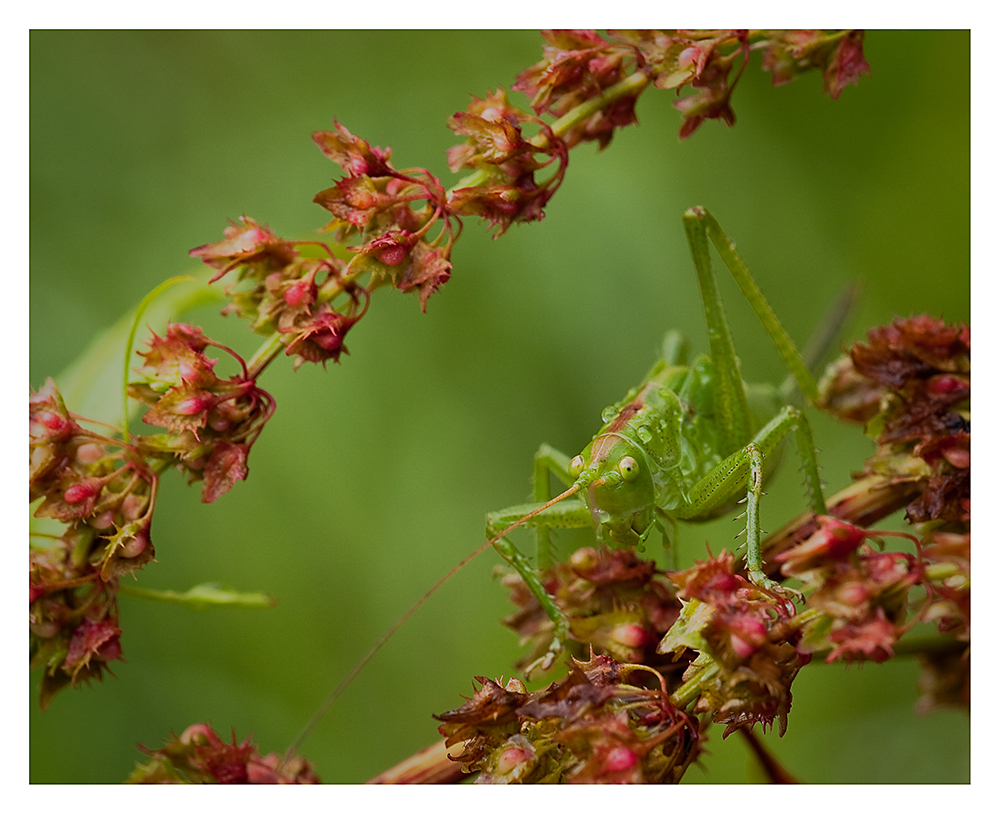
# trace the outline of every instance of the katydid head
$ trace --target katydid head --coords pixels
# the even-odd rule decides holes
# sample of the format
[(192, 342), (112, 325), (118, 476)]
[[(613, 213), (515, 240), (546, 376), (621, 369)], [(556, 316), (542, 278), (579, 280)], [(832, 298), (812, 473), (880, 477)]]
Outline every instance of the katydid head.
[(590, 510), (600, 537), (620, 547), (636, 547), (644, 541), (654, 521), (655, 492), (651, 469), (645, 452), (635, 443), (624, 435), (617, 433), (605, 433), (600, 435), (579, 455), (570, 462), (570, 473), (579, 487)]

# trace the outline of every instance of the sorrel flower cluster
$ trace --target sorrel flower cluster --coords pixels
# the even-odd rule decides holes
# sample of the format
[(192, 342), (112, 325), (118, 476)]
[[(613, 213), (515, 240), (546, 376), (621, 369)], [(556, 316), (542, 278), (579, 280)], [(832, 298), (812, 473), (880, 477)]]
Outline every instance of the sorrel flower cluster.
[(634, 665), (623, 665), (608, 657), (592, 655), (588, 662), (572, 661), (568, 676), (544, 690), (528, 694), (518, 679), (512, 679), (504, 686), (485, 678), (476, 678), (482, 686), (462, 707), (435, 717), (443, 722), (439, 729), (448, 746), (462, 742), (464, 749), (457, 759), (468, 772), (478, 772), (475, 782), (494, 784), (531, 783), (652, 783), (677, 782), (697, 755), (700, 747), (697, 722), (672, 705), (662, 685), (653, 690), (627, 681), (652, 669)]
[[(182, 324), (170, 324), (165, 337), (151, 336), (148, 351), (139, 353), (145, 361), (137, 370), (141, 378), (129, 385), (129, 396), (149, 406), (142, 419), (145, 424), (166, 428), (166, 433), (146, 436), (136, 441), (143, 455), (176, 464), (192, 481), (203, 481), (202, 500), (208, 504), (226, 493), (236, 481), (245, 479), (250, 448), (273, 413), (274, 403), (270, 395), (259, 387), (243, 361), (235, 352), (204, 336), (200, 329)], [(203, 353), (207, 347), (216, 347), (234, 356), (242, 370), (228, 379), (220, 379), (213, 370), (217, 361)]]
[(724, 550), (719, 556), (696, 564), (692, 569), (670, 575), (679, 588), (678, 596), (685, 604), (680, 618), (657, 648), (659, 652), (682, 654), (689, 649), (699, 654), (684, 673), (683, 680), (695, 684), (699, 693), (693, 712), (710, 714), (714, 723), (726, 723), (724, 738), (740, 727), (752, 728), (758, 722), (765, 730), (777, 720), (780, 734), (784, 734), (791, 705), (791, 684), (798, 672), (811, 658), (798, 650), (799, 633), (792, 621), (795, 615), (794, 605), (786, 599), (755, 585), (734, 572), (735, 555)]
[[(247, 319), (255, 330), (264, 334), (276, 334), (284, 339), (287, 354), (296, 356), (296, 368), (304, 362), (339, 361), (341, 353), (346, 352), (343, 338), (367, 308), (369, 295), (366, 290), (343, 277), (344, 263), (333, 256), (324, 244), (316, 244), (326, 250), (328, 257), (314, 258), (301, 257), (297, 243), (279, 238), (269, 229), (244, 216), (225, 230), (223, 241), (195, 248), (191, 254), (217, 270), (212, 283), (235, 269), (236, 281), (226, 290), (231, 302), (223, 311)], [(339, 298), (344, 302), (337, 308), (333, 307)]]
[[(906, 496), (906, 517), (913, 526), (915, 555), (870, 553), (854, 564), (871, 563), (858, 574), (853, 568), (836, 577), (841, 595), (849, 600), (845, 613), (832, 613), (829, 606), (818, 608), (842, 630), (844, 639), (833, 653), (850, 658), (860, 647), (884, 654), (907, 628), (898, 617), (903, 585), (920, 582), (927, 596), (912, 621), (932, 622), (952, 645), (922, 656), (921, 709), (947, 704), (968, 708), (971, 592), (971, 334), (967, 325), (950, 325), (928, 316), (917, 316), (871, 330), (866, 343), (855, 343), (847, 357), (832, 367), (821, 388), (825, 408), (843, 419), (866, 423), (866, 432), (877, 441), (877, 451), (866, 463), (863, 477), (885, 491), (896, 489)], [(836, 529), (826, 530), (841, 560), (858, 558), (849, 549), (861, 541)], [(789, 551), (782, 569), (801, 570), (808, 565)], [(867, 627), (851, 630), (851, 614), (867, 619)]]
[(425, 168), (397, 169), (391, 164), (391, 149), (372, 146), (335, 120), (333, 129), (312, 134), (317, 146), (343, 170), (345, 176), (313, 198), (334, 216), (326, 228), (355, 256), (348, 262), (336, 258), (322, 243), (326, 258), (306, 260), (298, 256), (298, 242), (281, 239), (248, 217), (226, 230), (225, 240), (192, 251), (223, 274), (236, 269), (238, 282), (252, 281), (250, 290), (236, 293), (232, 311), (251, 318), (257, 330), (287, 334), (283, 344), (302, 361), (339, 360), (345, 332), (364, 314), (372, 291), (389, 283), (404, 291), (417, 291), (424, 311), (430, 295), (451, 277), (451, 253), (466, 215), (479, 216), (501, 235), (513, 224), (542, 220), (545, 207), (565, 177), (571, 147), (590, 140), (607, 147), (616, 129), (636, 122), (635, 103), (645, 87), (695, 91), (674, 103), (685, 114), (680, 138), (689, 136), (708, 118), (718, 118), (731, 125), (736, 121), (729, 100), (753, 49), (764, 51), (764, 67), (779, 85), (808, 70), (821, 69), (827, 92), (835, 99), (845, 86), (870, 70), (861, 53), (862, 31), (611, 31), (606, 38), (591, 30), (545, 31), (544, 59), (519, 75), (512, 88), (529, 96), (532, 113), (513, 104), (501, 87), (449, 118), (449, 127), (466, 141), (447, 152), (450, 170), (466, 174), (451, 190)]
[(66, 406), (52, 379), (29, 399), (30, 475), (29, 501), (39, 501), (34, 516), (58, 521), (60, 530), (46, 546), (32, 546), (29, 558), (29, 614), (31, 664), (44, 668), (40, 702), (45, 708), (60, 689), (94, 678), (101, 680), (108, 663), (122, 657), (117, 601), (119, 578), (141, 568), (155, 557), (150, 532), (160, 471), (174, 464), (193, 481), (203, 481), (202, 500), (212, 502), (246, 476), (249, 449), (273, 411), (273, 400), (257, 386), (240, 358), (241, 372), (225, 381), (214, 373), (215, 362), (203, 353), (210, 345), (235, 354), (203, 336), (199, 329), (171, 323), (164, 338), (153, 334), (140, 369), (141, 379), (129, 386), (130, 395), (149, 406), (142, 421), (168, 431), (121, 440), (84, 428)]
[[(581, 658), (593, 648), (622, 662), (650, 664), (660, 669), (677, 670), (670, 662), (657, 663), (655, 656), (656, 645), (677, 619), (681, 609), (674, 588), (653, 561), (641, 559), (632, 549), (588, 548), (575, 551), (566, 562), (556, 562), (541, 575), (545, 588), (568, 619), (573, 651)], [(525, 670), (549, 650), (554, 633), (553, 624), (516, 571), (503, 577), (518, 612), (503, 621), (519, 635), (527, 654), (515, 666)]]
[[(826, 92), (835, 100), (847, 84), (854, 83), (870, 69), (862, 54), (863, 31), (826, 32), (814, 30), (780, 31), (723, 30), (709, 31), (681, 30), (611, 30), (605, 38), (590, 30), (542, 32), (549, 45), (544, 49), (544, 60), (521, 74), (514, 87), (532, 96), (531, 106), (537, 113), (548, 112), (561, 117), (555, 128), (571, 147), (581, 141), (596, 140), (602, 148), (608, 144), (615, 128), (636, 122), (634, 107), (639, 94), (651, 83), (655, 88), (680, 90), (689, 86), (695, 90), (674, 103), (684, 116), (680, 137), (687, 138), (707, 119), (720, 119), (732, 127), (736, 118), (731, 106), (731, 96), (753, 50), (763, 50), (763, 68), (771, 73), (774, 85), (780, 85), (809, 70), (822, 70)], [(737, 66), (736, 76), (730, 79), (731, 71)]]
[[(542, 574), (543, 583), (570, 621), (571, 652), (583, 645), (604, 670), (654, 670), (662, 682), (661, 694), (675, 711), (725, 724), (724, 736), (760, 725), (786, 731), (795, 675), (819, 653), (829, 662), (881, 662), (896, 655), (902, 637), (920, 623), (935, 623), (941, 637), (910, 643), (923, 668), (918, 709), (925, 711), (946, 703), (968, 709), (971, 587), (969, 474), (971, 366), (969, 329), (921, 315), (870, 331), (868, 344), (859, 343), (830, 368), (822, 384), (822, 408), (845, 420), (864, 423), (878, 446), (855, 485), (831, 497), (827, 506), (839, 517), (806, 515), (764, 543), (782, 577), (798, 580), (801, 602), (750, 583), (732, 554), (726, 551), (662, 580), (654, 563), (641, 560), (631, 551), (581, 549), (566, 563), (557, 563)], [(440, 716), (448, 745), (464, 741), (467, 749), (458, 759), (483, 782), (543, 782), (566, 778), (549, 758), (551, 746), (534, 742), (540, 725), (521, 686), (479, 680), (483, 687), (465, 706)], [(520, 634), (529, 651), (519, 665), (531, 664), (550, 645), (552, 626), (515, 574), (504, 578), (520, 611), (505, 622)], [(573, 731), (582, 710), (569, 704), (550, 704), (544, 732)], [(912, 532), (867, 530), (864, 525), (905, 505)], [(602, 763), (605, 780), (651, 782), (647, 773), (616, 776)], [(579, 684), (582, 666), (574, 660), (565, 686)], [(905, 540), (903, 551), (884, 550), (886, 540)], [(563, 681), (545, 692), (559, 692)]]
[(157, 478), (140, 455), (80, 426), (67, 410), (53, 380), (48, 380), (43, 388), (29, 399), (29, 430), (31, 457), (29, 500), (42, 499), (34, 514), (59, 521), (65, 533), (49, 547), (32, 547), (29, 558), (29, 617), (31, 665), (45, 667), (41, 688), (41, 706), (46, 707), (61, 688), (94, 678), (101, 679), (108, 663), (121, 657), (117, 604), (117, 578), (151, 560), (154, 552), (148, 536)]
[(154, 750), (139, 746), (152, 760), (136, 767), (126, 782), (141, 784), (183, 783), (188, 784), (313, 784), (321, 782), (308, 762), (297, 757), (286, 760), (276, 754), (261, 755), (249, 736), (238, 745), (234, 731), (231, 743), (226, 743), (209, 725), (197, 724), (187, 728), (180, 736), (172, 736), (162, 748)]

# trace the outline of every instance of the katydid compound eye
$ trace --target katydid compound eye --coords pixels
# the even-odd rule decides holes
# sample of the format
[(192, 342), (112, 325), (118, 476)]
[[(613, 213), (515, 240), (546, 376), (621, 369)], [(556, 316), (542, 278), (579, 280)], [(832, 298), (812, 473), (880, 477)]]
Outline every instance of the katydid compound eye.
[(635, 480), (639, 473), (639, 466), (637, 461), (631, 456), (625, 456), (618, 462), (618, 470), (624, 481), (629, 482)]
[(570, 461), (569, 468), (569, 473), (571, 477), (576, 478), (581, 474), (585, 467), (585, 461), (582, 455), (577, 455)]

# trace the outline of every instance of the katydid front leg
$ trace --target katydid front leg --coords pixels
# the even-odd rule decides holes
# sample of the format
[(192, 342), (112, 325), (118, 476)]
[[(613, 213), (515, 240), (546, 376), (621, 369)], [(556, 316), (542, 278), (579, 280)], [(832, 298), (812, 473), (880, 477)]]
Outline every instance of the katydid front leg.
[(758, 432), (750, 443), (718, 464), (690, 490), (687, 496), (688, 505), (676, 514), (677, 518), (690, 520), (711, 515), (714, 509), (729, 502), (733, 494), (738, 491), (741, 482), (746, 482), (746, 565), (750, 580), (759, 586), (780, 592), (785, 590), (764, 574), (760, 545), (761, 533), (759, 518), (759, 505), (763, 487), (765, 459), (777, 449), (782, 439), (790, 432), (794, 433), (798, 453), (806, 479), (805, 483), (809, 507), (817, 514), (825, 514), (826, 508), (822, 493), (811, 428), (804, 414), (796, 407), (786, 406), (766, 425)]
[[(509, 539), (501, 535), (493, 545), (503, 559), (516, 570), (553, 624), (553, 640), (545, 655), (525, 670), (529, 675), (534, 669), (549, 670), (561, 652), (569, 634), (569, 621), (547, 592), (538, 575), (551, 565), (551, 544), (549, 529), (554, 527), (569, 528), (583, 528), (593, 524), (587, 504), (577, 498), (568, 498), (534, 515), (527, 523), (534, 527), (536, 534), (536, 567), (532, 566)], [(551, 473), (568, 487), (574, 483), (569, 473), (569, 456), (544, 443), (535, 456), (533, 475), (533, 495), (537, 503), (516, 506), (487, 515), (487, 536), (491, 538), (498, 535), (514, 523), (551, 499), (549, 486)]]

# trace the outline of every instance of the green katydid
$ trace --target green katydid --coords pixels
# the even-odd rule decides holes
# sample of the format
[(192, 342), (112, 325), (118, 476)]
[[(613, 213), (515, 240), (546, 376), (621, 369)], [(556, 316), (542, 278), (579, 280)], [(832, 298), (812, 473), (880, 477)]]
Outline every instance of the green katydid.
[[(768, 461), (788, 432), (793, 432), (805, 475), (808, 507), (818, 515), (825, 512), (812, 433), (804, 412), (787, 401), (796, 386), (809, 401), (817, 398), (817, 386), (803, 359), (714, 217), (701, 206), (687, 210), (683, 218), (699, 281), (709, 335), (710, 353), (687, 363), (687, 343), (675, 332), (667, 333), (661, 357), (641, 383), (601, 415), (605, 423), (579, 456), (572, 458), (544, 444), (536, 455), (534, 467), (534, 501), (487, 515), (487, 541), (461, 561), (399, 618), (337, 685), (286, 754), (291, 755), (352, 680), (400, 626), (460, 568), (491, 546), (518, 572), (554, 624), (554, 638), (548, 652), (531, 667), (550, 668), (568, 637), (569, 622), (542, 585), (538, 573), (551, 563), (549, 529), (593, 526), (600, 542), (618, 546), (640, 546), (658, 528), (667, 540), (676, 521), (700, 521), (716, 516), (746, 498), (746, 561), (749, 578), (756, 584), (780, 590), (764, 573), (760, 546), (759, 503), (765, 478), (773, 468)], [(791, 373), (783, 387), (744, 384), (709, 253), (711, 239)], [(537, 571), (505, 535), (524, 523), (535, 528), (538, 540)], [(549, 473), (569, 487), (560, 494), (549, 497)]]
[[(803, 359), (714, 217), (702, 207), (693, 207), (683, 218), (697, 273), (708, 331), (711, 354), (687, 363), (687, 342), (674, 331), (664, 339), (663, 354), (642, 382), (601, 415), (605, 423), (580, 455), (571, 458), (544, 443), (536, 455), (533, 477), (535, 503), (514, 506), (487, 516), (487, 534), (503, 558), (518, 572), (555, 626), (553, 644), (540, 661), (542, 669), (550, 668), (568, 634), (568, 622), (536, 575), (551, 563), (549, 529), (594, 526), (600, 541), (621, 547), (641, 546), (659, 528), (667, 545), (675, 521), (705, 521), (729, 509), (745, 495), (746, 562), (749, 578), (756, 584), (774, 589), (777, 585), (764, 575), (760, 544), (759, 505), (768, 459), (789, 432), (793, 432), (804, 472), (808, 507), (818, 515), (825, 511), (811, 428), (801, 409), (786, 403), (789, 386), (746, 385), (739, 374), (739, 364), (708, 251), (710, 238), (780, 354), (800, 392), (811, 401), (817, 397), (817, 386)], [(525, 522), (537, 528), (537, 571), (504, 535)], [(550, 473), (570, 488), (553, 498), (548, 494)]]

